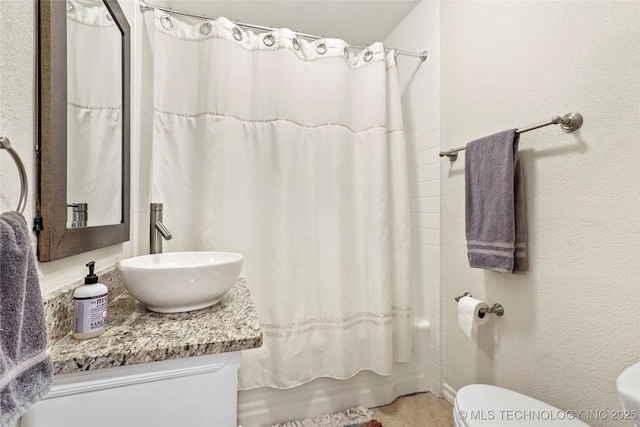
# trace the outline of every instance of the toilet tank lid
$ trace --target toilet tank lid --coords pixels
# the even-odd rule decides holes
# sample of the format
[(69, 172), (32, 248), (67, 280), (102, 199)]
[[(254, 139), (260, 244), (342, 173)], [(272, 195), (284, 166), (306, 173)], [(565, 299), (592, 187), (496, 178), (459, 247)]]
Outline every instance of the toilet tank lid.
[(492, 385), (480, 384), (473, 384), (461, 388), (456, 395), (454, 411), (460, 412), (453, 415), (461, 419), (460, 415), (465, 418), (462, 425), (469, 427), (493, 427), (506, 426), (529, 427), (553, 426), (564, 427), (590, 427), (579, 419), (578, 413), (563, 411), (553, 406), (523, 394)]

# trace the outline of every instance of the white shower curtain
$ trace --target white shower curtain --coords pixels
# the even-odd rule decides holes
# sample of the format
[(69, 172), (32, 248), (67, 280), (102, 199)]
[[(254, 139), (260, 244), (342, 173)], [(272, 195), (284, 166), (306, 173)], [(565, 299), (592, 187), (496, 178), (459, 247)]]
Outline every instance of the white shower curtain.
[(344, 41), (332, 39), (310, 42), (299, 39), (287, 28), (259, 34), (239, 28), (223, 17), (214, 22), (170, 16), (156, 10), (154, 84), (153, 201), (164, 203), (164, 221), (175, 238), (165, 243), (165, 251), (208, 250), (237, 252), (244, 255), (243, 270), (264, 331), (263, 347), (243, 352), (239, 378), (241, 390), (267, 386), (287, 389), (319, 377), (348, 378), (365, 369), (390, 375), (393, 362), (411, 359), (411, 295), (409, 277), (409, 217), (406, 155), (395, 60), (378, 42), (356, 56)]

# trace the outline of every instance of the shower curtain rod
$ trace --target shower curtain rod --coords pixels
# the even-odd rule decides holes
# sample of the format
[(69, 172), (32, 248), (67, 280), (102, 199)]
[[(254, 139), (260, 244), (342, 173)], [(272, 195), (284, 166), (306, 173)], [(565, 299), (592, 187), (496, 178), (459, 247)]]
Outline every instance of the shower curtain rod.
[[(209, 17), (205, 15), (200, 15), (153, 5), (147, 3), (143, 0), (139, 1), (141, 13), (144, 13), (156, 9), (161, 10), (169, 14), (205, 19), (214, 21), (218, 18)], [(389, 48), (385, 48), (385, 51), (393, 50), (398, 54), (408, 56), (417, 57), (423, 62), (427, 59), (428, 53), (426, 50), (418, 53)], [(253, 24), (244, 23), (235, 21), (234, 24), (241, 27), (249, 28), (264, 31), (271, 31), (275, 28)], [(297, 36), (307, 39), (314, 40), (321, 40), (327, 38), (327, 37), (313, 35), (296, 32), (294, 31)], [(369, 45), (358, 43), (354, 43), (348, 42), (350, 46), (362, 49), (366, 49)]]

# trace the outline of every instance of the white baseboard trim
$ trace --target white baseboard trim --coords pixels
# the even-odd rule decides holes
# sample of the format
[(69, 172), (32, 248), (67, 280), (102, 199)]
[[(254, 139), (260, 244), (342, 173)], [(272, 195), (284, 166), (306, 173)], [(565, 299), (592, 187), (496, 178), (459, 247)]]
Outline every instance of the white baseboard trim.
[(453, 405), (456, 397), (457, 392), (449, 385), (445, 382), (443, 385), (443, 396), (449, 403)]

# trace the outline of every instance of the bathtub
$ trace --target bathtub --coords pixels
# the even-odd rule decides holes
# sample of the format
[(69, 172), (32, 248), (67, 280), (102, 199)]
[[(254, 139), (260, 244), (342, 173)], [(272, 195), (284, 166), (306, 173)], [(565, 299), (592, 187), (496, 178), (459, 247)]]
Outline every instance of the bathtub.
[(417, 320), (414, 324), (414, 342), (412, 363), (395, 363), (391, 376), (381, 376), (369, 371), (364, 371), (347, 380), (338, 380), (327, 378), (321, 378), (291, 389), (281, 390), (268, 387), (238, 392), (238, 424), (243, 427), (251, 427), (266, 426), (281, 422), (314, 417), (320, 414), (334, 413), (355, 406), (375, 407), (390, 403), (399, 396), (420, 392), (430, 391), (431, 377), (429, 356), (430, 342), (430, 326), (427, 320)]

